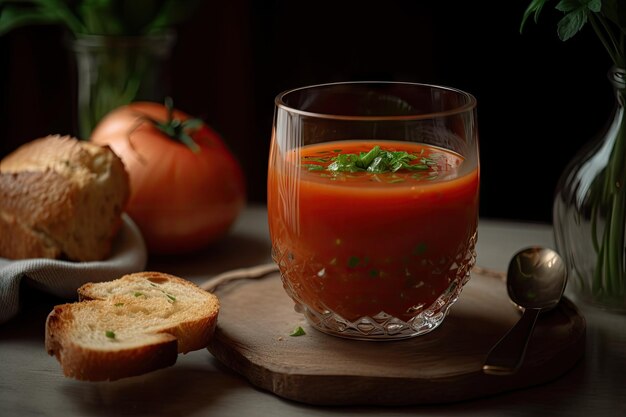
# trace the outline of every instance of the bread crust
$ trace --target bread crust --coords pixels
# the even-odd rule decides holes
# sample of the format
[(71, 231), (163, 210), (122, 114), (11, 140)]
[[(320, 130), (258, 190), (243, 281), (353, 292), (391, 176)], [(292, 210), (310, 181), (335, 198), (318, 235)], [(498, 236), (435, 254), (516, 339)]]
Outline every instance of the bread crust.
[(19, 259), (31, 257), (59, 258), (62, 254), (62, 243), (54, 238), (62, 235), (64, 226), (69, 223), (75, 210), (78, 193), (77, 186), (53, 171), (43, 172), (21, 172), (0, 174), (0, 254), (6, 258)]
[[(114, 351), (90, 349), (73, 342), (71, 330), (74, 319), (74, 311), (78, 308), (92, 308), (87, 305), (79, 307), (74, 304), (56, 305), (46, 320), (45, 346), (48, 353), (56, 357), (61, 364), (64, 375), (86, 381), (112, 381), (127, 377), (135, 376), (174, 365), (177, 358), (177, 341), (175, 337), (166, 333), (160, 334), (160, 340), (138, 347), (118, 350)], [(99, 308), (95, 304), (93, 308)]]
[[(92, 381), (113, 380), (141, 374), (175, 364), (177, 354), (206, 348), (215, 330), (220, 306), (216, 296), (201, 289), (193, 283), (175, 276), (159, 272), (141, 272), (124, 276), (114, 281), (85, 284), (78, 289), (79, 302), (56, 306), (47, 318), (45, 346), (48, 353), (58, 359), (65, 375), (79, 379)], [(120, 333), (119, 341), (106, 340), (103, 336), (104, 326)], [(169, 316), (165, 314), (170, 306), (173, 313)]]
[(122, 223), (121, 216), (129, 197), (130, 192), (128, 175), (120, 159), (108, 148), (77, 140), (71, 137), (49, 136), (24, 145), (0, 161), (0, 252), (0, 256), (12, 259), (37, 258), (65, 258), (76, 261), (92, 261), (103, 260), (110, 254), (112, 242)]

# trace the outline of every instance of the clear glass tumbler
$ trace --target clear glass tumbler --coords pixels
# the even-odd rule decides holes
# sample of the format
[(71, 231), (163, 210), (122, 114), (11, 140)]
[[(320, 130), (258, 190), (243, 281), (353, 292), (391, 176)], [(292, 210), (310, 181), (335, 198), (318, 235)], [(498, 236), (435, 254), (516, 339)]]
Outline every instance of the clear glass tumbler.
[(311, 86), (283, 92), (276, 97), (268, 172), (268, 210), (273, 259), (279, 266), (285, 290), (313, 327), (331, 335), (364, 340), (396, 340), (427, 333), (440, 325), (468, 279), (474, 263), (477, 234), (479, 189), (479, 157), (475, 97), (457, 89), (423, 84), (388, 82), (350, 82)]

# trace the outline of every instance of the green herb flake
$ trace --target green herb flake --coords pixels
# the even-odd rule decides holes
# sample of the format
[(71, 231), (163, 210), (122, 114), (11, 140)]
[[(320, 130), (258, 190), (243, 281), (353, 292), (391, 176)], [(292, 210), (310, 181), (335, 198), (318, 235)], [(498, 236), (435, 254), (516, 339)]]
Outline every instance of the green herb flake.
[(170, 294), (166, 293), (166, 296), (173, 302), (177, 301), (176, 300), (176, 297)]
[(116, 303), (113, 305), (116, 307), (120, 307), (124, 305), (124, 303), (120, 302)]
[(105, 331), (105, 336), (110, 339), (115, 339), (116, 337), (114, 331), (108, 330)]
[(302, 327), (301, 326), (297, 326), (290, 334), (290, 336), (295, 337), (305, 335), (306, 333)]
[(360, 259), (359, 258), (355, 256), (351, 256), (348, 260), (348, 267), (353, 268), (357, 267), (359, 265), (360, 261)]
[(308, 163), (308, 161), (313, 162), (325, 163), (329, 162), (329, 158), (313, 157), (309, 156), (305, 156), (304, 158)]
[(371, 269), (369, 272), (370, 277), (375, 278), (379, 277), (380, 275), (380, 271), (377, 269)]
[(420, 243), (413, 248), (412, 254), (415, 255), (421, 255), (425, 253), (427, 249), (427, 246), (424, 242)]
[(324, 166), (320, 165), (310, 164), (303, 164), (304, 168), (305, 167), (310, 171), (321, 171), (325, 170)]
[(134, 295), (135, 297), (139, 297), (143, 295), (145, 295), (141, 292), (135, 292)]

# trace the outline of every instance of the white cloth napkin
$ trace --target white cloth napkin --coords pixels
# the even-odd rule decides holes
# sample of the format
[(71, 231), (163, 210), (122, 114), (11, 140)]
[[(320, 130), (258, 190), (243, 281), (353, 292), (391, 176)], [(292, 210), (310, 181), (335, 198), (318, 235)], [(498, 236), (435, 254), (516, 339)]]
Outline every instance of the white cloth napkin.
[(20, 290), (22, 279), (29, 286), (62, 298), (73, 299), (77, 297), (77, 289), (85, 283), (106, 281), (118, 278), (125, 274), (143, 271), (147, 261), (147, 250), (142, 236), (138, 228), (125, 213), (122, 217), (123, 224), (113, 243), (111, 256), (106, 260), (95, 262), (74, 262), (46, 259), (39, 259), (11, 260), (0, 257), (0, 323), (6, 322), (18, 313), (20, 306)]

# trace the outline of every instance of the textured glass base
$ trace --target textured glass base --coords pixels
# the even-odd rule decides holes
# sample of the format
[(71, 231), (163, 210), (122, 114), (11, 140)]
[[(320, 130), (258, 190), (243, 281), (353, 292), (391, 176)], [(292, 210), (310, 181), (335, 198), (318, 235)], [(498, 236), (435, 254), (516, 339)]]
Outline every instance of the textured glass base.
[(431, 315), (421, 314), (406, 322), (382, 312), (372, 317), (362, 317), (352, 323), (331, 312), (327, 312), (322, 315), (305, 307), (303, 312), (309, 324), (321, 332), (340, 337), (360, 340), (377, 341), (383, 341), (405, 339), (428, 333), (440, 325), (447, 314), (443, 312)]
[[(308, 322), (319, 331), (335, 336), (352, 339), (374, 341), (385, 341), (405, 339), (425, 334), (437, 328), (443, 321), (448, 313), (449, 309), (456, 301), (463, 287), (471, 277), (468, 269), (465, 274), (459, 277), (458, 281), (453, 282), (450, 286), (431, 306), (406, 322), (381, 311), (373, 317), (365, 316), (353, 321), (346, 320), (337, 314), (331, 311), (318, 312), (302, 304), (288, 286), (284, 286), (288, 293), (295, 302), (295, 310), (304, 314)], [(472, 250), (472, 264), (475, 256)]]
[(281, 277), (285, 291), (295, 301), (295, 310), (305, 315), (308, 322), (315, 328), (327, 334), (346, 338), (362, 340), (396, 340), (405, 339), (425, 334), (437, 328), (443, 321), (447, 314), (449, 309), (456, 301), (463, 287), (470, 278), (470, 272), (475, 263), (476, 257), (475, 247), (476, 237), (475, 233), (468, 241), (466, 246), (461, 246), (455, 257), (455, 261), (448, 271), (450, 277), (449, 285), (443, 293), (430, 305), (419, 304), (420, 309), (414, 312), (415, 316), (406, 321), (382, 311), (372, 316), (364, 316), (353, 321), (345, 319), (319, 300), (313, 305), (307, 305), (299, 295), (303, 292), (302, 285), (298, 280), (290, 279), (290, 276), (307, 275), (314, 280), (319, 279), (320, 275), (319, 271), (324, 271), (325, 266), (312, 260), (304, 263), (294, 263), (289, 251), (280, 251), (277, 246), (273, 246), (272, 254), (281, 271)]

